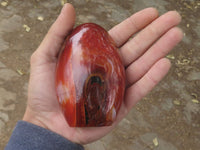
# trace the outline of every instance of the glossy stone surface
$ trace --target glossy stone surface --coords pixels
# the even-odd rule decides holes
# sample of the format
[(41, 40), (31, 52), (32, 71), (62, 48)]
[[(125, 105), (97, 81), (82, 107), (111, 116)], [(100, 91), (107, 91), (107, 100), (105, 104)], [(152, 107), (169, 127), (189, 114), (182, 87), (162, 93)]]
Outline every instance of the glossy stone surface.
[(79, 127), (104, 126), (111, 125), (116, 118), (118, 112), (123, 99), (125, 87), (125, 74), (124, 67), (121, 60), (117, 49), (113, 41), (106, 31), (101, 27), (95, 24), (91, 23), (87, 23), (79, 26), (72, 31), (71, 35), (67, 38), (65, 47), (61, 53), (58, 61), (56, 73), (56, 88), (58, 100), (64, 113), (66, 119), (69, 125), (75, 127)]

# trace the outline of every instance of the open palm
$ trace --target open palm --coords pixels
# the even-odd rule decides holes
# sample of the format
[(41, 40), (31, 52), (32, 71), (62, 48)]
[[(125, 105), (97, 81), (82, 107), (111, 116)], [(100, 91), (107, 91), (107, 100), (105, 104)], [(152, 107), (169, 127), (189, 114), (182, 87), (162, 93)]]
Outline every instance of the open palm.
[[(102, 137), (112, 130), (126, 115), (134, 105), (148, 93), (167, 73), (170, 67), (170, 63), (168, 59), (164, 58), (169, 51), (182, 39), (182, 33), (180, 29), (176, 27), (179, 23), (181, 19), (178, 13), (173, 11), (167, 13), (158, 18), (158, 12), (152, 8), (145, 9), (133, 15), (109, 31), (110, 36), (112, 37), (120, 51), (121, 56), (126, 70), (127, 87), (126, 88), (124, 100), (121, 107), (116, 120), (112, 126), (104, 127), (80, 128), (71, 128), (67, 123), (57, 101), (55, 90), (55, 72), (58, 54), (62, 47), (64, 41), (70, 30), (72, 30), (75, 20), (75, 14), (73, 6), (69, 4), (65, 4), (59, 16), (50, 29), (48, 33), (39, 47), (34, 53), (31, 58), (31, 70), (29, 86), (28, 101), (26, 112), (23, 119), (24, 120), (48, 129), (61, 135), (71, 141), (82, 144), (86, 144)], [(128, 40), (133, 36), (132, 40)]]

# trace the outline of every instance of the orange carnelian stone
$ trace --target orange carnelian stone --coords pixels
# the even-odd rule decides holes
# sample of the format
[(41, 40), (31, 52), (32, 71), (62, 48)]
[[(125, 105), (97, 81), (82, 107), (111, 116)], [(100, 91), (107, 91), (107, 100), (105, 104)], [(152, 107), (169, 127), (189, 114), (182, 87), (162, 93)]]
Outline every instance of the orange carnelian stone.
[(59, 56), (58, 61), (56, 73), (56, 89), (58, 100), (63, 111), (65, 117), (69, 125), (73, 127), (83, 127), (104, 126), (111, 125), (116, 118), (118, 112), (123, 99), (125, 87), (125, 74), (124, 67), (121, 60), (117, 49), (113, 41), (107, 32), (101, 27), (95, 24), (91, 23), (86, 23), (75, 28), (66, 40), (64, 48)]

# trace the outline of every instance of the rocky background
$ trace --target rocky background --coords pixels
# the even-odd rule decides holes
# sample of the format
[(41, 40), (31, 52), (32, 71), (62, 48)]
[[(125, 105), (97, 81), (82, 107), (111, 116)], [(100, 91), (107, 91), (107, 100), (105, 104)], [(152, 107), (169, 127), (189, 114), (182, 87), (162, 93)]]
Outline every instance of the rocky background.
[[(75, 6), (77, 17), (76, 25), (87, 22), (93, 22), (102, 26), (108, 30), (135, 12), (147, 7), (155, 7), (162, 14), (170, 10), (177, 10), (181, 15), (183, 20), (180, 26), (183, 30), (185, 36), (182, 42), (167, 56), (172, 61), (172, 69), (166, 78), (146, 97), (136, 105), (126, 118), (119, 124), (117, 128), (104, 138), (94, 143), (85, 146), (86, 150), (134, 150), (199, 150), (200, 146), (200, 51), (200, 0), (67, 0)], [(31, 55), (38, 46), (47, 32), (50, 25), (54, 22), (66, 0), (0, 0), (0, 149), (4, 148), (8, 140), (17, 121), (21, 119), (25, 110), (27, 95), (27, 89), (30, 70), (29, 59)]]

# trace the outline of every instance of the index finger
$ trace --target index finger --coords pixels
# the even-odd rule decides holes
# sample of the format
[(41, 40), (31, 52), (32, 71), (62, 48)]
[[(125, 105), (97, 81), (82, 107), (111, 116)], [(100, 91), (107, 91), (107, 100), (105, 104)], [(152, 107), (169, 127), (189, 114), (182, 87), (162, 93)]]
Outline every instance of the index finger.
[(125, 43), (131, 36), (139, 31), (149, 24), (158, 17), (158, 11), (154, 8), (147, 8), (134, 14), (119, 24), (112, 28), (109, 32), (110, 36), (112, 37), (115, 42), (117, 46), (118, 47), (119, 47)]

